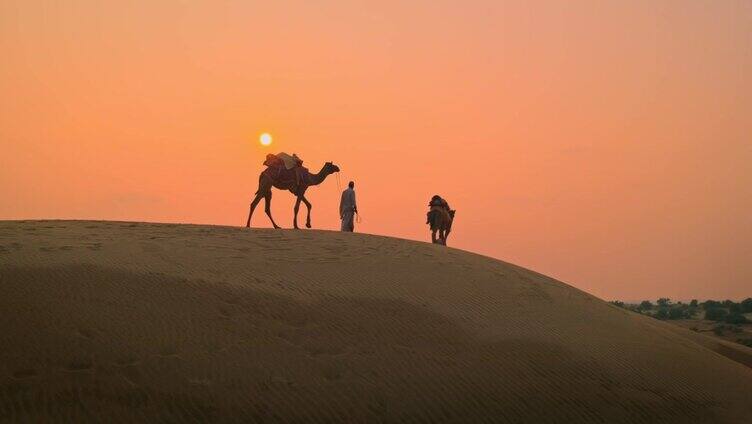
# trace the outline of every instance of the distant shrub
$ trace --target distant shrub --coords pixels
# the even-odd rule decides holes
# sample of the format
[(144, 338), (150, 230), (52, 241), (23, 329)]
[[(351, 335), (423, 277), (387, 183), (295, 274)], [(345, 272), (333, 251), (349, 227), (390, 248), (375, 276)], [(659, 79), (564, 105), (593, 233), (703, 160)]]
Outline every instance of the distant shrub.
[(686, 319), (691, 317), (689, 309), (686, 305), (681, 305), (673, 307), (668, 310), (668, 319), (674, 320), (679, 319)]
[(690, 306), (686, 308), (687, 318), (693, 318), (697, 313), (699, 308)]
[(742, 313), (748, 313), (752, 312), (752, 298), (747, 298), (740, 302), (741, 310)]
[(724, 319), (728, 313), (725, 309), (718, 307), (706, 309), (705, 318), (706, 320), (720, 321), (724, 320)]
[(722, 302), (721, 303), (722, 306), (727, 308), (731, 307), (736, 304), (736, 303), (731, 300), (727, 299)]
[(638, 309), (642, 310), (643, 311), (647, 311), (652, 310), (653, 306), (653, 305), (650, 301), (646, 300), (644, 300), (639, 304)]
[(657, 312), (654, 317), (660, 320), (664, 320), (669, 319), (669, 309), (664, 307), (663, 308), (659, 308)]
[(724, 317), (724, 321), (727, 323), (732, 324), (743, 324), (751, 322), (743, 315), (737, 312), (733, 312), (733, 313), (728, 314)]
[(690, 307), (696, 308), (698, 305), (698, 300), (696, 299), (692, 299), (689, 305), (690, 305)]
[(621, 308), (625, 308), (625, 306), (624, 302), (617, 300), (616, 300), (608, 302), (616, 306)]
[(702, 303), (702, 305), (703, 309), (707, 310), (709, 309), (722, 307), (722, 305), (720, 302), (712, 300), (708, 300)]
[(670, 299), (668, 298), (659, 298), (656, 303), (660, 307), (666, 307), (670, 305)]

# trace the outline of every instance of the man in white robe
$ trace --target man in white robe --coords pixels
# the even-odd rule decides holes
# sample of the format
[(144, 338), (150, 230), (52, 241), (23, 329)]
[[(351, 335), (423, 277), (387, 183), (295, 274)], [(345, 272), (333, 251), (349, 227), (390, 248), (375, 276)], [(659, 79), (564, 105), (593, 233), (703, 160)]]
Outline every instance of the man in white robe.
[(342, 223), (341, 226), (341, 231), (354, 232), (354, 217), (357, 212), (357, 210), (354, 187), (354, 182), (350, 181), (347, 189), (342, 192), (341, 200), (339, 209)]

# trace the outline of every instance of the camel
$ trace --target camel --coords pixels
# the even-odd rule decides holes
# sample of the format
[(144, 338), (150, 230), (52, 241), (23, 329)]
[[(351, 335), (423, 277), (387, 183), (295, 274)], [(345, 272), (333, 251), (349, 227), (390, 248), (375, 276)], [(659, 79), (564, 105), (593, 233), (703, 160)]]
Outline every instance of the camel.
[(327, 177), (333, 173), (340, 171), (339, 167), (330, 162), (326, 162), (319, 173), (315, 174), (310, 174), (304, 167), (299, 174), (294, 170), (285, 170), (284, 166), (280, 167), (268, 167), (259, 175), (259, 185), (254, 198), (250, 205), (250, 210), (247, 222), (245, 227), (250, 227), (251, 218), (257, 205), (263, 197), (265, 200), (265, 212), (270, 219), (275, 229), (279, 229), (271, 214), (271, 208), (272, 187), (282, 190), (287, 190), (294, 194), (297, 198), (294, 208), (294, 228), (298, 229), (297, 217), (301, 201), (307, 206), (307, 212), (306, 227), (311, 229), (311, 204), (304, 196), (308, 187), (321, 184)]
[[(447, 210), (439, 206), (433, 206), (428, 213), (428, 222), (430, 226), (432, 243), (445, 245), (450, 232), (455, 214), (455, 210)], [(437, 231), (439, 236), (437, 239)]]

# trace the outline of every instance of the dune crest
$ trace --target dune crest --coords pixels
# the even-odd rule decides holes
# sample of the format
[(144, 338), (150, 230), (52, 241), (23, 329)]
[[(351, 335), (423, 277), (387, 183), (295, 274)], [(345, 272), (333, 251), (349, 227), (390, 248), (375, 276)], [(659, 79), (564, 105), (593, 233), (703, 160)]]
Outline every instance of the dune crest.
[(497, 260), (441, 246), (377, 236), (318, 231), (249, 230), (231, 227), (92, 221), (0, 221), (0, 421), (203, 421), (236, 422), (309, 420), (322, 422), (349, 421), (628, 422), (745, 422), (752, 414), (751, 349), (717, 344), (652, 319), (622, 310), (556, 280)]

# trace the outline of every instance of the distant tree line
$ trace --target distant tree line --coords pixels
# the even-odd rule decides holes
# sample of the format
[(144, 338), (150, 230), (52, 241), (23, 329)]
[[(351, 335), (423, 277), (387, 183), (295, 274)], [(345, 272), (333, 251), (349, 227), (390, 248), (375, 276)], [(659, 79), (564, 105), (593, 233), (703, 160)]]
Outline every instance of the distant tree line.
[(710, 300), (699, 302), (695, 299), (688, 303), (678, 302), (674, 303), (668, 298), (658, 298), (655, 304), (648, 300), (644, 300), (638, 304), (627, 304), (618, 300), (610, 302), (616, 306), (662, 320), (671, 320), (701, 318), (708, 320), (730, 324), (743, 324), (752, 322), (743, 314), (752, 312), (752, 298), (748, 298), (740, 302), (736, 302), (729, 300), (720, 301)]

